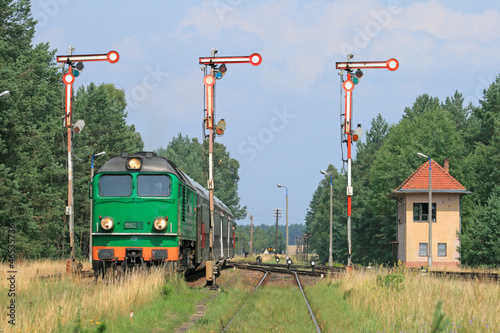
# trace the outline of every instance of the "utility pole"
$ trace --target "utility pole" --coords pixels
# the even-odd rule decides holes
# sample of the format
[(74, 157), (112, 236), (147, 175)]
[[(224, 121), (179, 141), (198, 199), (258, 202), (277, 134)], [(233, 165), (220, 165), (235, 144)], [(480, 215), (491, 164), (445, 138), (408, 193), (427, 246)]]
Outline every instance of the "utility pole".
[(429, 186), (428, 193), (428, 266), (429, 270), (431, 269), (432, 265), (432, 173), (431, 158), (419, 152), (417, 155), (424, 158), (427, 158), (429, 162), (429, 181), (428, 188)]
[(248, 212), (246, 213), (249, 215), (251, 222), (251, 227), (250, 232), (251, 230), (250, 245), (250, 256), (254, 255), (253, 254), (253, 215)]
[(69, 46), (69, 55), (55, 57), (59, 63), (66, 63), (68, 66), (68, 71), (63, 77), (63, 81), (65, 85), (65, 126), (67, 129), (67, 139), (68, 153), (67, 157), (68, 161), (68, 197), (66, 209), (66, 214), (69, 218), (70, 246), (72, 266), (76, 259), (74, 252), (74, 209), (73, 186), (72, 142), (72, 138), (73, 132), (77, 133), (83, 128), (84, 122), (82, 121), (81, 125), (77, 126), (72, 123), (72, 86), (76, 76), (78, 76), (81, 70), (83, 70), (83, 62), (90, 61), (107, 61), (111, 63), (116, 63), (119, 59), (119, 54), (115, 51), (111, 51), (106, 54), (76, 55), (73, 55), (74, 47)]
[[(214, 235), (214, 192), (213, 163), (213, 152), (215, 109), (215, 87), (216, 79), (222, 78), (227, 70), (226, 63), (249, 63), (255, 66), (259, 65), (262, 61), (262, 57), (257, 53), (251, 55), (246, 57), (216, 57), (217, 49), (212, 49), (210, 57), (199, 57), (199, 64), (204, 65), (204, 71), (207, 72), (207, 65), (210, 69), (209, 74), (205, 75), (203, 81), (205, 86), (206, 106), (205, 123), (206, 127), (209, 131), (208, 141), (209, 155), (209, 178), (207, 182), (207, 188), (209, 192), (209, 208), (210, 212), (209, 235), (209, 259), (206, 263), (206, 286), (218, 291), (218, 287), (215, 281), (215, 274), (217, 269), (214, 265), (214, 255), (213, 251)], [(223, 133), (225, 128), (225, 121), (222, 126), (218, 126), (217, 131)]]
[(276, 185), (280, 188), (283, 188), (283, 186), (286, 190), (286, 256), (288, 260), (288, 247), (289, 243), (288, 220), (288, 190), (287, 186), (279, 184)]
[[(344, 121), (342, 125), (343, 135), (347, 136), (346, 140), (347, 144), (347, 169), (348, 181), (346, 193), (347, 195), (347, 212), (348, 216), (347, 220), (348, 236), (348, 266), (352, 269), (351, 254), (352, 256), (351, 243), (351, 204), (353, 192), (353, 189), (351, 181), (351, 149), (352, 141), (357, 141), (361, 136), (363, 131), (360, 125), (354, 130), (352, 128), (352, 91), (363, 75), (361, 69), (378, 68), (384, 68), (393, 71), (397, 70), (399, 66), (399, 63), (396, 59), (392, 58), (386, 61), (377, 61), (351, 62), (353, 55), (349, 53), (347, 57), (347, 62), (336, 62), (336, 69), (340, 69), (339, 75), (343, 78), (343, 71), (347, 71), (347, 79), (343, 83), (343, 88), (345, 95), (344, 102), (345, 106)], [(357, 69), (353, 76), (351, 74), (353, 69)]]
[(281, 216), (282, 210), (277, 208), (278, 209), (274, 209), (274, 214), (276, 218), (276, 228), (275, 245), (275, 256), (277, 259), (277, 249), (278, 245), (277, 241), (278, 237), (278, 221)]
[(332, 205), (332, 190), (333, 178), (331, 174), (321, 169), (320, 173), (326, 175), (330, 176), (330, 215), (329, 234), (329, 266), (332, 266), (333, 264), (332, 244), (332, 212), (333, 214)]

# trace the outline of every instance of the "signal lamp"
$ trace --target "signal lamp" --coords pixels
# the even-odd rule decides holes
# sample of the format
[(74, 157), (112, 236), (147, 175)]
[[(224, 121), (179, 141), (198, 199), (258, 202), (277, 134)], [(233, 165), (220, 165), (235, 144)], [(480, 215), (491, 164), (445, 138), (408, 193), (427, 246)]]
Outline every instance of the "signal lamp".
[(114, 225), (114, 222), (112, 218), (110, 217), (104, 217), (101, 221), (101, 226), (104, 230), (108, 231), (112, 229)]
[(224, 119), (222, 119), (217, 123), (216, 130), (217, 135), (222, 136), (224, 134), (226, 127), (226, 123)]
[(154, 224), (154, 228), (159, 231), (162, 231), (166, 229), (168, 221), (168, 217), (159, 217), (155, 219)]
[(85, 125), (85, 121), (83, 120), (78, 120), (73, 126), (74, 133), (77, 134), (83, 129)]
[(142, 163), (141, 164), (141, 159), (136, 157), (134, 157), (127, 160), (127, 168), (133, 170), (137, 170), (141, 169)]
[(311, 260), (311, 264), (310, 262), (313, 271), (314, 271), (316, 263), (314, 260), (312, 262)]
[(354, 141), (358, 141), (360, 139), (364, 132), (359, 123), (357, 127), (352, 133), (352, 140)]
[(225, 64), (221, 64), (218, 68), (215, 69), (215, 78), (217, 79), (221, 79), (225, 74), (227, 70), (227, 68)]
[(277, 255), (275, 258), (277, 264), (278, 262), (279, 264), (280, 259)]
[(363, 76), (363, 72), (359, 69), (357, 69), (355, 73), (351, 76), (351, 80), (352, 80), (354, 84), (358, 84), (361, 79)]
[(72, 69), (73, 67), (72, 73), (74, 77), (78, 77), (83, 70), (84, 69), (84, 65), (83, 62), (78, 62), (76, 65), (72, 64)]

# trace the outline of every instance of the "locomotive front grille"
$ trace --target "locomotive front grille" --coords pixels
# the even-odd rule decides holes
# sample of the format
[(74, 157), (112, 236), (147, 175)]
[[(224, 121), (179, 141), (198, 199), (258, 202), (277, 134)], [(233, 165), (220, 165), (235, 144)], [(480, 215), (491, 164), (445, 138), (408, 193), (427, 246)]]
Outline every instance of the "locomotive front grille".
[(163, 249), (152, 249), (151, 256), (152, 258), (150, 259), (155, 260), (164, 260), (168, 258), (168, 255), (167, 250)]
[(98, 259), (103, 260), (112, 260), (114, 257), (114, 249), (98, 249)]

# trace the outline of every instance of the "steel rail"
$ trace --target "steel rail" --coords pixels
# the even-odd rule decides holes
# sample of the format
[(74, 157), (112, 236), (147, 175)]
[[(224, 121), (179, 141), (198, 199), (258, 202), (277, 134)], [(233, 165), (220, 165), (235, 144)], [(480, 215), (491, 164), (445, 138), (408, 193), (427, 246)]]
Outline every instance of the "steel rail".
[[(423, 275), (429, 275), (436, 278), (459, 278), (467, 280), (476, 280), (484, 282), (500, 282), (500, 274), (495, 272), (465, 272), (443, 271), (438, 271), (434, 270), (430, 271), (414, 268), (409, 268), (408, 272), (424, 272)], [(345, 273), (345, 267), (315, 266), (315, 270), (300, 270), (309, 268), (312, 266), (298, 265), (290, 265), (289, 269), (293, 269), (301, 275), (315, 275), (332, 273), (334, 274)], [(233, 262), (231, 265), (243, 268), (252, 266), (259, 267), (270, 267), (286, 269), (287, 268), (286, 264), (255, 263), (253, 262), (244, 261), (240, 262)], [(364, 267), (355, 269), (362, 271), (367, 271), (371, 268)]]
[[(288, 269), (285, 267), (280, 268), (271, 266), (266, 268), (258, 267), (254, 265), (231, 263), (233, 267), (236, 267), (244, 269), (252, 270), (265, 271), (266, 274), (254, 291), (259, 287), (269, 272), (272, 272), (280, 274), (289, 274), (294, 275), (298, 286), (302, 294), (309, 312), (310, 316), (313, 321), (316, 328), (317, 332), (321, 333), (320, 329), (314, 314), (311, 308), (301, 284), (298, 274), (307, 275), (319, 276), (318, 272), (312, 272)], [(235, 317), (237, 316), (241, 309), (241, 306), (240, 309), (237, 313), (231, 320), (222, 332), (226, 332), (226, 330), (230, 325)]]
[(265, 272), (265, 274), (258, 284), (252, 292), (245, 300), (237, 312), (223, 329), (222, 332), (227, 332), (228, 327), (232, 324), (233, 320), (237, 317), (243, 307), (246, 303), (249, 297), (256, 291), (266, 278), (269, 272), (264, 270), (253, 268), (253, 270), (259, 270), (263, 272)]
[(301, 290), (303, 296), (309, 311), (309, 313), (315, 325), (316, 329), (318, 333), (321, 333), (321, 331), (318, 325), (317, 321), (313, 312), (310, 306), (298, 276), (297, 272), (293, 271), (291, 271), (295, 276), (296, 280), (300, 290)]

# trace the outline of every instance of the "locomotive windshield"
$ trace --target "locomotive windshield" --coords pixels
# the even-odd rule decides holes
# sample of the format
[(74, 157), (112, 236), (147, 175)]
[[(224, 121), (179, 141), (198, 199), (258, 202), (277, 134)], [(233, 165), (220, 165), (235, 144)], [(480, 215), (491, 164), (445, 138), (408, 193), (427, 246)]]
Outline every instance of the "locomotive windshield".
[(105, 175), (100, 178), (99, 183), (99, 192), (100, 196), (112, 196), (125, 197), (131, 195), (132, 183), (132, 175)]
[(139, 175), (137, 179), (137, 194), (140, 196), (156, 196), (165, 197), (170, 195), (170, 178), (165, 175)]

